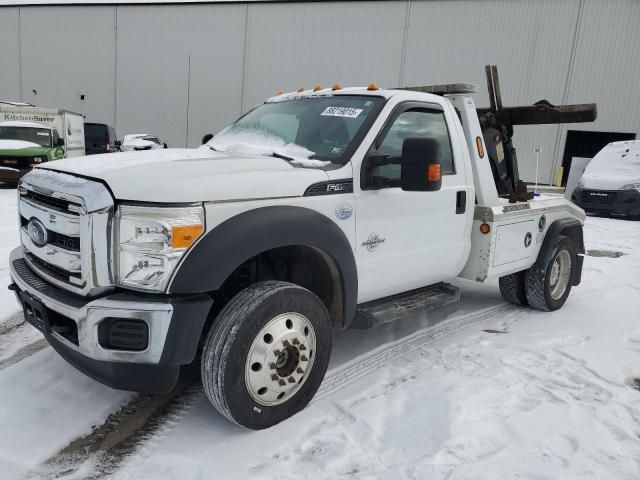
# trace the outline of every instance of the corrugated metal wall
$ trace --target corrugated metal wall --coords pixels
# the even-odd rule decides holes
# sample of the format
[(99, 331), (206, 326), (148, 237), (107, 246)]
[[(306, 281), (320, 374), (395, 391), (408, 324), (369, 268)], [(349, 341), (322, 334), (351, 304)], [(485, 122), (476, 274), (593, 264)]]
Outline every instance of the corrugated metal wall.
[(276, 91), (337, 82), (352, 85), (375, 81), (384, 86), (470, 81), (483, 86), (476, 103), (487, 105), (483, 65), (491, 62), (499, 66), (504, 104), (529, 104), (544, 98), (554, 103), (598, 102), (599, 118), (595, 124), (520, 127), (516, 130), (522, 177), (530, 181), (535, 177), (534, 147), (542, 146), (540, 181), (550, 181), (564, 149), (566, 130), (573, 129), (640, 133), (640, 90), (635, 86), (640, 74), (640, 3), (636, 0), (416, 0), (404, 1), (97, 6), (0, 7), (0, 43), (3, 47), (0, 97), (83, 112), (88, 120), (115, 124), (119, 135), (135, 132), (155, 132), (173, 146), (196, 146), (204, 133), (216, 131)]

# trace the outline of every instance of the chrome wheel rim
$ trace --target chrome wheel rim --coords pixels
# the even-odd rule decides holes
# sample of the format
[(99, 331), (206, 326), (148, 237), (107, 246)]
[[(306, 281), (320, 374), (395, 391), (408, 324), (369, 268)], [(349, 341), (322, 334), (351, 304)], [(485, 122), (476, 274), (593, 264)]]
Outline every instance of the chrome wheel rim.
[(553, 300), (558, 300), (563, 296), (566, 291), (570, 281), (572, 260), (568, 250), (561, 250), (556, 257), (553, 262), (550, 275), (550, 294)]
[(247, 355), (245, 370), (245, 382), (247, 390), (254, 401), (265, 406), (274, 406), (284, 403), (296, 394), (305, 383), (313, 366), (316, 346), (316, 339), (315, 332), (311, 323), (304, 315), (292, 312), (279, 315), (268, 322), (260, 331), (254, 339)]

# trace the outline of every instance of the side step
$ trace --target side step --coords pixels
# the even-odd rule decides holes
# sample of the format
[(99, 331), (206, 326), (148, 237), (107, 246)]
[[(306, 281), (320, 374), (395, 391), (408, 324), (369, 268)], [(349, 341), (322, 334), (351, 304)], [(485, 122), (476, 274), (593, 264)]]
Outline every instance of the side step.
[(439, 283), (430, 286), (358, 305), (356, 314), (350, 328), (355, 329), (365, 329), (390, 323), (407, 316), (415, 312), (428, 310), (451, 304), (459, 301), (461, 294), (459, 287), (446, 283)]

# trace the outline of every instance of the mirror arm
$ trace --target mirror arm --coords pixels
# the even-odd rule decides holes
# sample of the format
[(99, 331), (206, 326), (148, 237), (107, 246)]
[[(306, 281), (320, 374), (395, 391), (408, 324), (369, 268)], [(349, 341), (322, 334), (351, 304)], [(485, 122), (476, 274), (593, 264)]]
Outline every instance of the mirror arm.
[(402, 161), (402, 157), (394, 157), (390, 155), (380, 155), (374, 154), (367, 157), (368, 168), (373, 168), (382, 166), (386, 165), (395, 164), (400, 165)]

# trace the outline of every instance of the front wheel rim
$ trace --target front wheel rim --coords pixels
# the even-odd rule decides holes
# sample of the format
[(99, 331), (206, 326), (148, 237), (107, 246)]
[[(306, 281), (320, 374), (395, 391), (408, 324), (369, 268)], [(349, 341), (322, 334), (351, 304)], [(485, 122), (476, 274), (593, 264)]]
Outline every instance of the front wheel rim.
[(572, 261), (571, 256), (567, 250), (561, 250), (555, 258), (552, 265), (550, 276), (550, 294), (553, 300), (559, 300), (565, 293), (569, 285), (571, 275)]
[(245, 384), (248, 392), (254, 401), (265, 406), (275, 406), (284, 403), (296, 394), (305, 383), (312, 369), (315, 355), (316, 339), (314, 328), (308, 318), (298, 312), (289, 312), (277, 316), (269, 321), (258, 333), (254, 339), (248, 352), (245, 367)]

